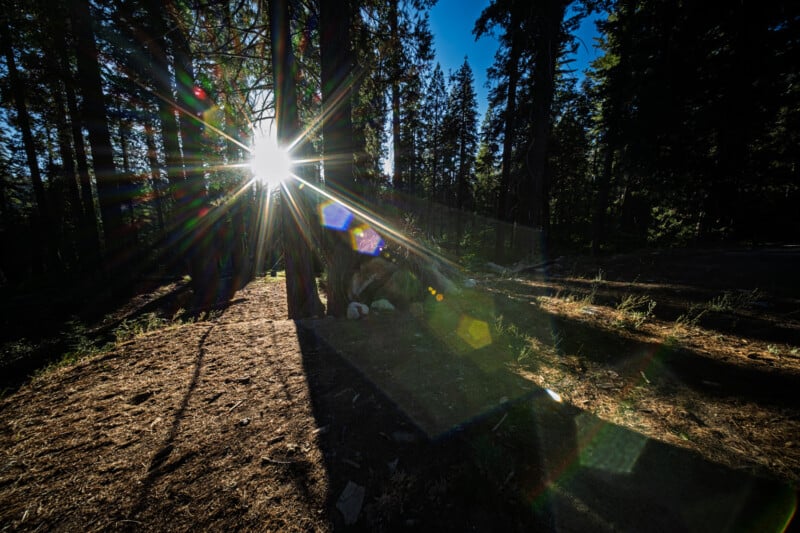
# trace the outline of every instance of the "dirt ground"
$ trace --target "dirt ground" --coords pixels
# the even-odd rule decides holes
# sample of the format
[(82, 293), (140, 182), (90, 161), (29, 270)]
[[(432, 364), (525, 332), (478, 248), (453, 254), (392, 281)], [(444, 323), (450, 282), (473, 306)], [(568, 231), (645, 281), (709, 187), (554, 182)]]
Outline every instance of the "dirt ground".
[(191, 319), (174, 319), (184, 290), (178, 283), (137, 297), (94, 331), (107, 331), (149, 311), (163, 317), (105, 351), (43, 374), (0, 400), (0, 530), (117, 531), (249, 530), (253, 531), (406, 530), (479, 531), (696, 531), (723, 530), (782, 531), (795, 514), (800, 473), (800, 354), (800, 289), (795, 277), (800, 270), (800, 249), (776, 249), (632, 254), (603, 260), (563, 259), (537, 270), (506, 273), (466, 273), (477, 285), (458, 294), (432, 295), (411, 312), (375, 314), (357, 322), (334, 319), (287, 322), (284, 283), (269, 278), (253, 281), (224, 305)]

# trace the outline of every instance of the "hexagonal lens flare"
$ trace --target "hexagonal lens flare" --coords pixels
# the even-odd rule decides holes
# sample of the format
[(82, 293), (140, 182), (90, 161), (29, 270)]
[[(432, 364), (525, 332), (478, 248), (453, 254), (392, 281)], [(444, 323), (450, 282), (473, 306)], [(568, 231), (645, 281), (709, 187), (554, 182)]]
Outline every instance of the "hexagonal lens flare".
[(318, 209), (322, 225), (327, 228), (343, 231), (348, 228), (354, 216), (349, 210), (339, 203), (332, 201), (327, 201), (319, 205)]
[(354, 250), (362, 254), (375, 256), (379, 254), (384, 246), (384, 241), (380, 235), (373, 229), (366, 225), (362, 225), (350, 230), (350, 235), (351, 245)]
[(456, 332), (459, 337), (474, 349), (479, 349), (492, 343), (491, 335), (488, 324), (484, 321), (465, 315), (461, 317)]

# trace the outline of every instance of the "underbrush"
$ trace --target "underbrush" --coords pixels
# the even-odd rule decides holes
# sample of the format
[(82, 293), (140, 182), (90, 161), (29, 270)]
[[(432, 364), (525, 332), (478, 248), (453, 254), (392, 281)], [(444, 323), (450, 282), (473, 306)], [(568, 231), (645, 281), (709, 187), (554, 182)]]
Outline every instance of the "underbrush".
[(637, 295), (629, 294), (624, 296), (616, 308), (622, 316), (617, 321), (616, 325), (627, 328), (638, 329), (642, 327), (646, 322), (654, 317), (654, 312), (657, 302), (648, 295), (644, 294)]
[(66, 322), (57, 335), (39, 340), (32, 340), (28, 338), (20, 338), (0, 344), (0, 370), (5, 374), (0, 393), (0, 397), (13, 390), (28, 377), (39, 377), (61, 367), (72, 365), (85, 358), (110, 351), (116, 347), (148, 333), (176, 326), (213, 319), (219, 312), (203, 312), (196, 316), (188, 314), (184, 309), (178, 309), (170, 319), (161, 316), (156, 312), (149, 312), (123, 319), (118, 325), (109, 331), (94, 330), (75, 316)]

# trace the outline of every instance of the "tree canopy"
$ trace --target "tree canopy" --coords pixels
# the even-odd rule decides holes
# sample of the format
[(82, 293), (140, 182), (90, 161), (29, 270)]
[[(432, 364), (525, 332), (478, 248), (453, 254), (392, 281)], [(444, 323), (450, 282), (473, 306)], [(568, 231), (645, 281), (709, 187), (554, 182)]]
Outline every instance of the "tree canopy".
[[(792, 2), (733, 2), (712, 10), (700, 5), (652, 0), (565, 1), (491, 0), (472, 27), (476, 38), (492, 32), (500, 44), (488, 76), (492, 86), (486, 114), (479, 125), (474, 76), (468, 58), (449, 76), (435, 60), (436, 41), (429, 24), (430, 0), (168, 1), (143, 0), (30, 2), (7, 1), (0, 17), (0, 192), (0, 230), (3, 280), (11, 284), (100, 277), (115, 291), (145, 273), (190, 274), (199, 306), (228, 295), (253, 275), (282, 264), (294, 272), (302, 265), (324, 266), (334, 272), (328, 311), (343, 314), (346, 278), (358, 262), (346, 231), (326, 223), (328, 205), (375, 215), (392, 227), (411, 231), (444, 254), (506, 261), (543, 253), (544, 246), (594, 251), (721, 242), (758, 243), (796, 239), (798, 225), (792, 210), (798, 201), (800, 12)], [(273, 131), (296, 160), (294, 176), (279, 187), (258, 181), (249, 166), (256, 131)], [(570, 67), (578, 23), (590, 13), (597, 18), (599, 56), (584, 74)], [(319, 314), (313, 273), (304, 267), (294, 293), (308, 301), (293, 316)]]

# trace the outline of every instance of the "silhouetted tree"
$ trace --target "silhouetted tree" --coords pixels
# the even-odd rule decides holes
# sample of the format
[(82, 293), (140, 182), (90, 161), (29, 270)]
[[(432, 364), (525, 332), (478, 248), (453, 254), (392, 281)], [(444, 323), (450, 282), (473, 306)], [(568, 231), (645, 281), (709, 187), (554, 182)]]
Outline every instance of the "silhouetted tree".
[[(286, 179), (283, 184), (282, 220), (284, 243), (283, 247), (286, 266), (286, 283), (289, 319), (299, 319), (322, 315), (322, 305), (318, 296), (311, 252), (304, 236), (313, 231), (308, 216), (304, 194), (294, 179)], [(295, 65), (290, 34), (289, 14), (286, 3), (275, 0), (270, 0), (270, 26), (272, 46), (272, 62), (274, 70), (276, 115), (278, 142), (283, 146), (287, 146), (299, 135), (301, 130), (297, 111), (297, 93), (295, 83)]]

